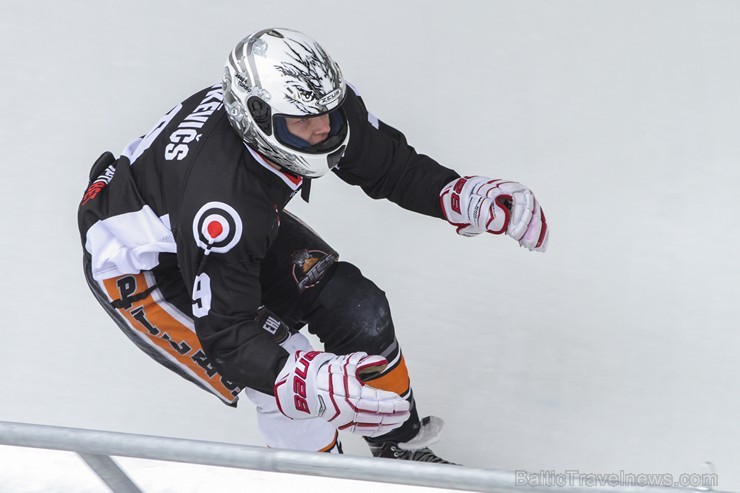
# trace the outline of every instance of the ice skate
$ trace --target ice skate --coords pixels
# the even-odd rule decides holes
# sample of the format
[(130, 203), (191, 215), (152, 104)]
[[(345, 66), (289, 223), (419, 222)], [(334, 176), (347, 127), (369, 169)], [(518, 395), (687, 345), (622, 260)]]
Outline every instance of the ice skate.
[(435, 454), (428, 446), (439, 441), (444, 424), (443, 420), (437, 417), (430, 416), (421, 419), (421, 428), (416, 437), (409, 441), (400, 443), (391, 441), (375, 443), (368, 442), (372, 453), (374, 457), (388, 458), (392, 459), (458, 465), (443, 459)]

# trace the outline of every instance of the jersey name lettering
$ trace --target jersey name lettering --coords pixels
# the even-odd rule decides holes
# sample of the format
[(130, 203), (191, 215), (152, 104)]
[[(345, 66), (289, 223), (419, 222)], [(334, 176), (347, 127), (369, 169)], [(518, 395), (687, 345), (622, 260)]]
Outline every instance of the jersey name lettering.
[(213, 86), (214, 88), (207, 93), (205, 97), (197, 107), (178, 125), (176, 130), (171, 133), (169, 137), (170, 142), (165, 148), (165, 160), (181, 160), (185, 158), (189, 151), (189, 144), (195, 140), (199, 139), (200, 134), (194, 129), (200, 129), (211, 115), (222, 106), (223, 96), (222, 89), (218, 86)]

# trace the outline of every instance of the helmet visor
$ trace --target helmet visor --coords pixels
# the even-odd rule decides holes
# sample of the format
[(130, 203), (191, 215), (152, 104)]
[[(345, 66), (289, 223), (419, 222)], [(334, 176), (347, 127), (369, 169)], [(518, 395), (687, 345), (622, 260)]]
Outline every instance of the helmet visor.
[[(347, 134), (347, 120), (341, 106), (326, 113), (308, 116), (274, 115), (273, 121), (276, 141), (293, 150), (311, 154), (319, 154), (332, 152), (342, 144)], [(321, 119), (327, 115), (329, 120), (320, 122), (329, 126), (328, 131), (325, 138), (319, 142), (312, 144), (307, 139), (311, 139), (311, 129), (316, 129), (310, 120)], [(289, 129), (289, 120), (298, 120), (297, 130), (293, 132)], [(306, 131), (301, 131), (301, 124), (306, 124)]]

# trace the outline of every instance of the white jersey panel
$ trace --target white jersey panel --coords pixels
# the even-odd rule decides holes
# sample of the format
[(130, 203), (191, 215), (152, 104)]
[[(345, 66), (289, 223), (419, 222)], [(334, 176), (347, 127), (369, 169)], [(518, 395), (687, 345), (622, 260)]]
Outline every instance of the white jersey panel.
[(150, 270), (159, 264), (159, 253), (176, 253), (176, 244), (171, 231), (149, 206), (144, 206), (141, 210), (110, 217), (97, 222), (88, 230), (85, 247), (92, 257), (91, 269), (94, 279), (101, 280), (127, 274), (135, 274), (145, 270)]

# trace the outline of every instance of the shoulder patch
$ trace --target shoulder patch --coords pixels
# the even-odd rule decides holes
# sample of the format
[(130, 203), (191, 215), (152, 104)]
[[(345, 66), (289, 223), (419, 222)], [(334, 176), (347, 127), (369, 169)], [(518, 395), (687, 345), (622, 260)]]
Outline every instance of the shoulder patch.
[(223, 202), (214, 201), (207, 203), (197, 212), (193, 221), (193, 235), (197, 246), (204, 250), (206, 254), (212, 253), (225, 253), (229, 251), (238, 243), (241, 238), (243, 226), (241, 218), (234, 208)]
[(111, 181), (115, 172), (115, 165), (110, 165), (105, 170), (94, 182), (92, 182), (86, 191), (79, 206), (83, 206), (91, 200), (95, 199), (99, 194)]

